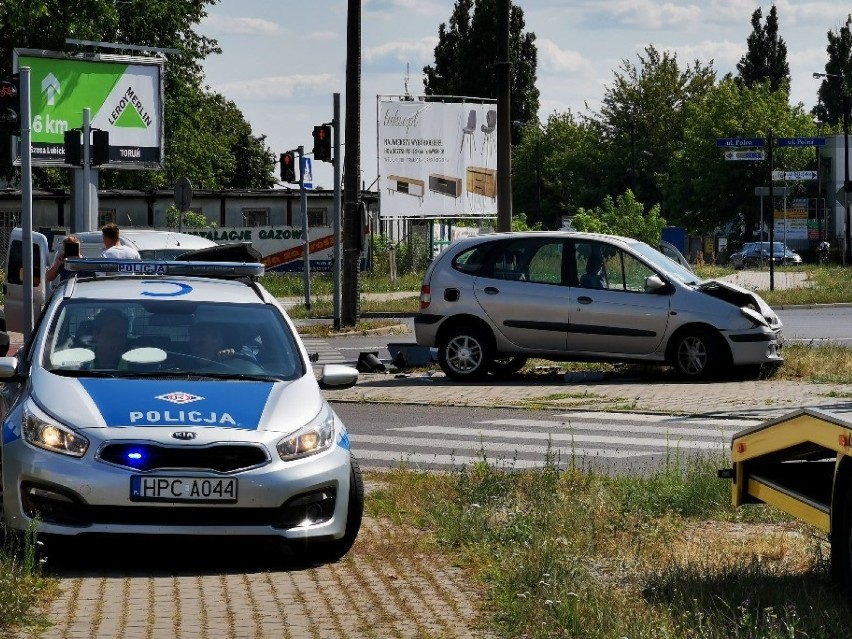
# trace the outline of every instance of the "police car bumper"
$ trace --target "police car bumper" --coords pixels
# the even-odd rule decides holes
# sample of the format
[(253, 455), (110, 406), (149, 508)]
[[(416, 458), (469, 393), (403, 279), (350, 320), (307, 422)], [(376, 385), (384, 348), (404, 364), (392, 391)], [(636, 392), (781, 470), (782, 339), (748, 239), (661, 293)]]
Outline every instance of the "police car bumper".
[[(345, 431), (328, 450), (293, 461), (282, 461), (275, 448), (276, 432), (263, 442), (245, 442), (242, 448), (251, 449), (250, 459), (258, 462), (252, 467), (234, 472), (215, 472), (189, 467), (142, 471), (116, 464), (115, 452), (164, 453), (163, 444), (133, 436), (134, 429), (121, 429), (121, 438), (108, 438), (116, 429), (103, 429), (107, 437), (93, 443), (81, 459), (42, 450), (19, 439), (5, 443), (3, 459), (4, 506), (7, 525), (23, 531), (37, 518), (39, 532), (65, 536), (97, 533), (159, 535), (239, 535), (278, 536), (286, 539), (341, 538), (345, 531), (352, 460)], [(207, 443), (191, 451), (204, 457), (204, 449), (217, 456), (215, 444)], [(229, 438), (226, 452), (239, 454), (239, 444)], [(190, 447), (165, 450), (179, 457)]]

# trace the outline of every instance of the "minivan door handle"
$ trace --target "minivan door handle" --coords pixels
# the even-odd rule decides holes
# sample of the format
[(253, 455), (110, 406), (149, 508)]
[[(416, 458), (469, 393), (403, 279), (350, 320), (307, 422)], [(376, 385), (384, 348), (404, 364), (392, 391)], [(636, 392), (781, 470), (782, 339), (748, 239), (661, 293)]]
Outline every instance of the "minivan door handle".
[(487, 286), (483, 289), (486, 294), (493, 295), (497, 294), (500, 292), (498, 288), (490, 286)]
[(591, 297), (585, 296), (578, 296), (577, 301), (581, 304), (589, 304), (593, 303), (593, 299)]

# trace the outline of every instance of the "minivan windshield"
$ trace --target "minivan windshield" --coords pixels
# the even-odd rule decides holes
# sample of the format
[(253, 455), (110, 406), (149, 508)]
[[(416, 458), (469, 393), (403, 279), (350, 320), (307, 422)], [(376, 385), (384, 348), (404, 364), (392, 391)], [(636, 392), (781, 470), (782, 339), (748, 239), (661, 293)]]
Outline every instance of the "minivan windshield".
[(630, 247), (659, 270), (673, 277), (686, 284), (696, 284), (702, 281), (695, 273), (683, 267), (663, 254), (658, 250), (643, 242), (636, 241), (629, 244)]

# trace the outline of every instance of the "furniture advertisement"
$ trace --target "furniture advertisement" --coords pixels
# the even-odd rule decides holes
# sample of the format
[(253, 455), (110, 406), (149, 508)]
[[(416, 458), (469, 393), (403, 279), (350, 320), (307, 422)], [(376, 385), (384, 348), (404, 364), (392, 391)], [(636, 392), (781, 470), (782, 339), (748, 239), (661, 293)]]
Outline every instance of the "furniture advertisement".
[(483, 100), (471, 101), (458, 98), (442, 98), (453, 102), (427, 101), (423, 98), (380, 96), (378, 100), (378, 169), (380, 188), (380, 215), (384, 218), (402, 217), (443, 218), (496, 216), (497, 111), (495, 102)]

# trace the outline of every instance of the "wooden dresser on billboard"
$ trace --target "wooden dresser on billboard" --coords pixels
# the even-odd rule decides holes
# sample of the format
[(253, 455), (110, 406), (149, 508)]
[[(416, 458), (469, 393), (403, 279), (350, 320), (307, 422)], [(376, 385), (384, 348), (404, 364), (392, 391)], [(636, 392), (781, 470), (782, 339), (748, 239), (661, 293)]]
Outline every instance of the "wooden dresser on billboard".
[(481, 195), (492, 198), (496, 198), (496, 170), (483, 167), (469, 166), (466, 172), (466, 187), (468, 192)]
[(461, 178), (439, 174), (431, 174), (429, 177), (429, 189), (435, 192), (456, 198), (460, 197), (462, 193), (462, 182)]

